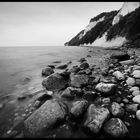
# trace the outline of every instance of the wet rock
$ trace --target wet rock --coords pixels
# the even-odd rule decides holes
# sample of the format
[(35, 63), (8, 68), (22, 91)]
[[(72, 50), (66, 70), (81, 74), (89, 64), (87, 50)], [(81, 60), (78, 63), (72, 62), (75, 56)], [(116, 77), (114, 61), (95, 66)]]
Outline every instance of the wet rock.
[(83, 74), (81, 75), (75, 75), (71, 74), (70, 77), (70, 82), (71, 86), (75, 87), (79, 87), (78, 88), (88, 84), (89, 77), (88, 76)]
[(45, 67), (47, 68), (42, 69), (42, 76), (48, 76), (52, 74), (53, 73), (54, 73), (53, 69), (49, 67)]
[(86, 120), (84, 124), (84, 127), (89, 130), (93, 133), (97, 134), (100, 130), (105, 121), (109, 118), (110, 114), (108, 109), (100, 106), (98, 107), (97, 107), (93, 104), (91, 104), (88, 108), (87, 113)]
[(121, 64), (124, 65), (134, 65), (135, 63), (134, 59), (129, 59), (131, 60), (122, 61), (118, 62)]
[(133, 102), (140, 104), (140, 95), (138, 95), (132, 98)]
[(56, 67), (58, 69), (63, 69), (67, 68), (67, 64), (63, 64)]
[(83, 97), (84, 99), (92, 101), (97, 97), (97, 94), (95, 92), (91, 91), (85, 91)]
[(136, 117), (139, 121), (140, 119), (140, 110), (137, 110), (136, 115)]
[(130, 77), (128, 77), (126, 81), (127, 85), (130, 86), (134, 86), (135, 84), (135, 79)]
[(116, 92), (116, 85), (111, 83), (100, 83), (96, 85), (95, 89), (100, 92), (104, 95), (106, 96), (115, 94)]
[(42, 85), (48, 90), (50, 91), (57, 90), (65, 88), (68, 83), (66, 79), (64, 77), (57, 73), (53, 73), (55, 74), (52, 74), (46, 78), (42, 81)]
[(125, 107), (125, 109), (127, 112), (134, 113), (137, 111), (138, 104), (131, 103), (133, 104), (127, 104)]
[(138, 90), (139, 92), (139, 87), (133, 86), (135, 87), (130, 88), (129, 91), (132, 92)]
[(83, 114), (86, 110), (88, 106), (88, 101), (86, 100), (80, 100), (82, 101), (78, 101), (74, 102), (70, 111), (70, 112), (72, 116), (72, 117), (77, 118), (81, 117), (82, 114), (83, 116)]
[(79, 67), (81, 68), (79, 69), (85, 69), (89, 67), (89, 64), (86, 62), (82, 62), (84, 63), (81, 63)]
[(118, 138), (120, 137), (124, 137), (128, 132), (128, 130), (126, 126), (123, 122), (121, 122), (123, 121), (118, 118), (111, 118), (110, 120), (105, 123), (104, 130), (108, 135)]
[(111, 106), (111, 112), (114, 117), (122, 117), (124, 114), (124, 109), (118, 104), (119, 103), (113, 102)]
[(118, 81), (123, 80), (125, 79), (124, 74), (119, 71), (115, 71), (113, 74), (113, 76), (115, 76), (117, 80), (120, 80)]
[(134, 78), (140, 78), (140, 70), (134, 70), (132, 74)]
[(130, 56), (125, 52), (114, 52), (113, 54), (112, 52), (111, 58), (114, 59), (118, 59), (118, 61), (121, 61), (130, 59)]
[(135, 96), (140, 95), (140, 91), (138, 90), (136, 90), (132, 92), (132, 95)]
[(62, 92), (61, 97), (68, 98), (74, 98), (75, 97), (75, 93), (73, 88), (72, 87), (68, 87)]
[(25, 137), (36, 137), (41, 136), (41, 134), (45, 131), (47, 131), (54, 127), (54, 126), (62, 121), (64, 121), (67, 113), (66, 111), (66, 107), (62, 102), (54, 100), (49, 100), (47, 101), (37, 110), (30, 116), (24, 121), (24, 132), (23, 130)]

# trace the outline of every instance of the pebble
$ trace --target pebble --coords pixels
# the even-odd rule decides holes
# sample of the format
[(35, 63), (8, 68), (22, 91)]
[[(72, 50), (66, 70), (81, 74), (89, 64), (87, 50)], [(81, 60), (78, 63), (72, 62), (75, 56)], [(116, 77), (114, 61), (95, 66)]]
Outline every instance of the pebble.
[(135, 79), (130, 77), (128, 78), (127, 78), (126, 82), (128, 86), (134, 86), (135, 84)]
[(124, 103), (129, 103), (129, 100), (125, 98), (122, 100)]
[(115, 71), (113, 74), (113, 76), (115, 76), (117, 80), (124, 80), (125, 79), (124, 74), (119, 71)]
[(134, 70), (132, 74), (134, 78), (140, 78), (140, 70)]

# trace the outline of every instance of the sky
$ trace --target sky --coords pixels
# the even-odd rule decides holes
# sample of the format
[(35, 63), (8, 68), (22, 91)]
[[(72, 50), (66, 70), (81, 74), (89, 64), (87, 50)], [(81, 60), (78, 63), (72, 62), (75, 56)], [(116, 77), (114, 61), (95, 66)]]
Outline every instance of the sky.
[(123, 4), (123, 2), (0, 2), (0, 46), (53, 46), (57, 46), (64, 45), (64, 43), (68, 41), (72, 38), (78, 33), (85, 28), (88, 24), (90, 19), (99, 14), (103, 12), (108, 12), (114, 10), (119, 10)]

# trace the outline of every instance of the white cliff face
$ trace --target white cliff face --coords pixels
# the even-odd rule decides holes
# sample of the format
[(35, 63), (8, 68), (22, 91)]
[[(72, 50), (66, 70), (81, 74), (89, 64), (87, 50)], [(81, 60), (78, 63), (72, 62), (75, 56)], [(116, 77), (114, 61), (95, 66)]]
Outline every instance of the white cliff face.
[(124, 2), (123, 6), (122, 7), (118, 13), (114, 18), (112, 24), (113, 25), (119, 22), (121, 16), (123, 16), (127, 15), (127, 14), (132, 12), (133, 11), (134, 11), (138, 8), (140, 7), (140, 2)]
[(79, 39), (80, 39), (89, 31), (96, 26), (96, 24), (104, 20), (104, 17), (100, 18), (99, 20), (92, 22), (89, 23), (86, 27), (83, 34), (82, 33), (79, 35)]
[(105, 33), (101, 38), (97, 38), (92, 44), (92, 46), (96, 46), (109, 47), (118, 47), (122, 45), (127, 42), (126, 38), (125, 37), (121, 37), (119, 36), (115, 38), (114, 37), (111, 41), (107, 41), (106, 38), (106, 34), (108, 33)]

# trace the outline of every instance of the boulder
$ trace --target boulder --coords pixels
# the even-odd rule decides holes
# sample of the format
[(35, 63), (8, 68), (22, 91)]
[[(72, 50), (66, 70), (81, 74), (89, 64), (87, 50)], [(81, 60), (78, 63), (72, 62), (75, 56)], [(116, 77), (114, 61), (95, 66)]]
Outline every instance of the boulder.
[(124, 80), (125, 78), (124, 74), (119, 71), (115, 71), (113, 74), (113, 77), (114, 75), (116, 79), (120, 81), (120, 80)]
[(58, 124), (63, 121), (64, 121), (67, 113), (66, 109), (66, 105), (63, 103), (59, 101), (55, 100), (48, 100), (37, 110), (30, 116), (24, 121), (24, 133), (25, 137), (37, 137), (41, 136), (45, 131), (45, 133), (52, 128), (57, 124)]
[(114, 117), (122, 117), (124, 114), (124, 109), (118, 104), (119, 103), (113, 102), (111, 106), (111, 112)]
[(118, 118), (111, 118), (110, 120), (105, 123), (104, 127), (104, 131), (109, 135), (117, 138), (122, 137), (124, 137), (128, 132), (128, 130), (126, 126), (123, 122), (121, 122), (123, 121)]
[(132, 92), (132, 95), (135, 96), (140, 95), (140, 91), (138, 90), (136, 90)]
[(132, 98), (133, 102), (140, 104), (140, 95), (138, 95)]
[(134, 113), (137, 111), (138, 104), (137, 104), (131, 103), (133, 104), (126, 104), (125, 109), (127, 112)]
[(74, 102), (70, 111), (71, 116), (75, 118), (77, 118), (81, 117), (81, 116), (86, 110), (88, 106), (88, 101), (86, 100), (80, 100), (82, 101), (78, 101)]
[(128, 77), (126, 81), (127, 85), (130, 86), (134, 86), (135, 84), (135, 79), (130, 77)]
[(119, 63), (123, 65), (134, 65), (135, 63), (134, 59), (129, 59), (131, 60), (120, 61)]
[(132, 74), (134, 78), (140, 78), (140, 70), (134, 70)]
[(42, 85), (48, 90), (50, 91), (57, 90), (65, 88), (68, 83), (66, 79), (58, 73), (53, 73), (55, 74), (52, 74), (46, 78), (42, 81)]
[(93, 104), (92, 104), (88, 107), (86, 119), (84, 125), (84, 127), (90, 131), (91, 132), (95, 134), (97, 134), (100, 130), (106, 120), (109, 118), (110, 114), (109, 110), (106, 108), (99, 106), (98, 107)]
[(96, 90), (106, 96), (112, 95), (116, 93), (116, 85), (112, 83), (104, 83), (100, 82), (102, 83), (97, 84), (95, 88)]
[(139, 121), (140, 119), (140, 110), (137, 110), (136, 115), (136, 117)]
[(62, 64), (56, 67), (58, 69), (63, 69), (67, 68), (67, 64)]
[(42, 76), (48, 76), (52, 74), (53, 73), (54, 73), (53, 69), (51, 67), (47, 67), (43, 69), (42, 72)]
[(89, 67), (89, 64), (86, 62), (82, 62), (84, 63), (81, 63), (79, 67), (82, 69), (85, 69)]
[(118, 61), (121, 61), (130, 59), (130, 57), (126, 52), (118, 51), (113, 53), (112, 53), (110, 57), (113, 59), (118, 59)]
[(89, 77), (88, 76), (84, 74), (80, 75), (75, 75), (71, 74), (70, 77), (70, 85), (74, 87), (78, 87), (78, 88), (88, 84)]

